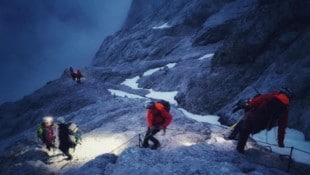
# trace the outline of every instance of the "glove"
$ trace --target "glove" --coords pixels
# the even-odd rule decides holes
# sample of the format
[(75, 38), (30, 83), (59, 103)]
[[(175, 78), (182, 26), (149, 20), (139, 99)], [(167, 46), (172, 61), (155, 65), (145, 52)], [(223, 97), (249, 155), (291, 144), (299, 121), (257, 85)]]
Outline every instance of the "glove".
[(284, 143), (282, 142), (278, 142), (278, 146), (282, 148), (284, 147)]
[(233, 106), (235, 107), (232, 112), (233, 113), (234, 113), (239, 110), (241, 109), (245, 109), (245, 110), (249, 109), (249, 100), (240, 100)]

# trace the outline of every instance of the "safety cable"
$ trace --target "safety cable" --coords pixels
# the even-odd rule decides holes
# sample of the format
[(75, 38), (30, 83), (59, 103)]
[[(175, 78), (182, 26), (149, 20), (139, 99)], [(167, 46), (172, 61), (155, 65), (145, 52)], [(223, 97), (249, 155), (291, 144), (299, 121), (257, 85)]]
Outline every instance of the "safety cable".
[[(299, 148), (298, 148), (291, 146), (285, 146), (282, 148), (294, 148), (296, 150), (306, 153), (310, 155), (310, 152), (308, 152)], [(256, 140), (254, 138), (255, 142), (263, 143), (268, 145), (277, 147), (279, 145), (275, 144), (272, 144), (267, 142)]]
[(138, 136), (144, 133), (145, 132), (140, 132), (142, 133), (139, 133), (135, 135), (129, 139), (125, 142), (111, 150), (109, 153), (111, 154), (115, 152), (117, 150), (130, 142)]
[[(308, 152), (304, 150), (297, 148), (296, 148), (292, 146), (288, 147), (289, 146), (285, 146), (282, 148), (289, 148), (290, 150), (290, 151), (289, 155), (281, 154), (279, 155), (282, 156), (287, 156), (289, 159), (287, 167), (287, 171), (288, 173), (291, 167), (292, 162), (293, 164), (293, 160), (292, 158), (294, 150), (296, 150), (307, 154), (310, 155), (310, 152)], [(272, 151), (272, 147), (270, 146), (274, 146), (276, 147), (279, 145), (273, 144), (269, 144), (271, 143), (261, 141), (255, 140), (256, 142), (261, 143), (268, 145), (269, 145), (270, 152), (274, 152)]]
[[(141, 134), (142, 136), (145, 132), (146, 134), (146, 131), (142, 132), (141, 132), (135, 135), (129, 139), (125, 142), (111, 150), (109, 153), (113, 154), (115, 151), (127, 144), (137, 137), (139, 137), (139, 142), (141, 142)], [(180, 132), (192, 132), (190, 131), (180, 129), (172, 128), (167, 128), (167, 130), (179, 131)], [(139, 131), (141, 131), (140, 129)]]

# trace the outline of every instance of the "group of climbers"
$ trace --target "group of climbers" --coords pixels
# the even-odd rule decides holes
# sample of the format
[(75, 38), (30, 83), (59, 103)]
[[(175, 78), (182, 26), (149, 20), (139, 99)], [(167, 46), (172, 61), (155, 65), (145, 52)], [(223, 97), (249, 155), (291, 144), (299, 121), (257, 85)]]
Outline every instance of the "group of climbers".
[(55, 124), (53, 117), (49, 116), (45, 117), (44, 117), (42, 122), (39, 126), (37, 130), (37, 134), (40, 139), (42, 142), (46, 147), (48, 151), (54, 150), (58, 148), (61, 152), (67, 156), (66, 160), (70, 160), (72, 159), (72, 155), (70, 152), (70, 148), (74, 149), (77, 145), (77, 144), (81, 142), (81, 134), (76, 124), (72, 123), (66, 123), (64, 118), (62, 117), (57, 118), (57, 122)]
[(79, 85), (81, 83), (81, 79), (83, 76), (80, 70), (78, 69), (77, 71), (73, 71), (75, 70), (71, 67), (69, 69), (71, 77), (73, 80), (74, 81), (78, 83)]
[[(289, 89), (285, 88), (277, 92), (257, 95), (251, 99), (239, 101), (236, 106), (233, 112), (242, 109), (245, 111), (243, 118), (238, 122), (230, 134), (226, 139), (236, 139), (239, 134), (237, 148), (236, 148), (239, 153), (244, 153), (244, 148), (250, 134), (255, 134), (265, 129), (270, 130), (278, 124), (278, 143), (279, 147), (284, 147), (285, 130), (287, 125), (288, 117), (288, 111), (291, 99), (292, 99), (292, 93)], [(57, 118), (57, 124), (55, 125), (52, 117), (44, 117), (43, 121), (38, 130), (38, 135), (48, 150), (59, 148), (67, 157), (68, 161), (72, 159), (69, 149), (75, 147), (81, 139), (81, 135), (76, 125), (71, 123), (65, 123), (64, 118)], [(147, 101), (144, 105), (147, 111), (146, 115), (147, 129), (142, 145), (143, 148), (150, 148), (154, 150), (158, 148), (161, 144), (154, 136), (162, 130), (164, 135), (166, 133), (166, 129), (171, 122), (173, 117), (170, 113), (170, 106), (169, 102), (162, 100), (157, 101)], [(55, 143), (56, 138), (58, 138), (59, 142), (58, 148)], [(152, 145), (148, 142), (151, 141)]]
[[(265, 94), (261, 94), (257, 95), (252, 98), (247, 100), (240, 100), (233, 111), (234, 112), (241, 109), (244, 109), (245, 113), (241, 120), (237, 123), (231, 132), (227, 139), (237, 139), (238, 134), (239, 136), (238, 142), (236, 150), (240, 153), (244, 153), (244, 148), (246, 144), (248, 138), (250, 134), (255, 134), (265, 129), (270, 130), (274, 127), (278, 125), (278, 147), (284, 147), (285, 130), (287, 126), (288, 118), (289, 106), (293, 95), (291, 91), (287, 88), (283, 88), (279, 91)], [(167, 126), (171, 123), (172, 116), (169, 112), (170, 106), (168, 102), (161, 100), (157, 102), (147, 101), (144, 106), (147, 110), (147, 122), (148, 128), (144, 139), (141, 147), (148, 148), (149, 146), (149, 141), (153, 141), (153, 145), (149, 148), (153, 149), (157, 149), (160, 145), (159, 141), (154, 137), (161, 129), (165, 135)]]

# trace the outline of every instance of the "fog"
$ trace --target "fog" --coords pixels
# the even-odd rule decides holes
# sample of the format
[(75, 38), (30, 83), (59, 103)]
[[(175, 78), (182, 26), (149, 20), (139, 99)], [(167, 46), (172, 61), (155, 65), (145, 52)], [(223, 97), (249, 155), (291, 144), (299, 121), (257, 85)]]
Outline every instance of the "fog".
[(0, 0), (0, 57), (1, 61), (0, 74), (1, 81), (0, 88), (1, 92), (0, 103), (7, 101), (15, 101), (41, 87), (49, 81), (57, 78), (63, 73), (64, 69), (70, 66), (82, 68), (89, 65), (98, 48), (106, 36), (114, 33), (120, 28), (126, 17), (132, 0)]

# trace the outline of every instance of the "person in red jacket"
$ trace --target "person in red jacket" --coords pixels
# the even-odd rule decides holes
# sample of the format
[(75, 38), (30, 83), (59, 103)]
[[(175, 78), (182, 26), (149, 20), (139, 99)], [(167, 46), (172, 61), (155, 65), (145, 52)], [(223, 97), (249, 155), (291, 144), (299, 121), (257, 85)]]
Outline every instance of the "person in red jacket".
[(239, 138), (237, 147), (237, 151), (244, 154), (244, 148), (246, 144), (248, 138), (250, 134), (255, 134), (265, 129), (270, 130), (278, 124), (278, 147), (284, 147), (285, 130), (287, 126), (288, 116), (290, 101), (292, 94), (290, 90), (286, 88), (276, 92), (266, 94), (258, 95), (251, 99), (245, 102), (242, 106), (246, 112), (244, 117), (236, 126), (228, 138), (233, 140), (239, 132)]
[(142, 145), (145, 149), (149, 147), (149, 140), (153, 142), (151, 149), (156, 149), (160, 146), (160, 142), (154, 137), (160, 130), (163, 130), (164, 134), (166, 133), (166, 129), (167, 127), (171, 122), (173, 117), (172, 116), (167, 110), (163, 104), (158, 102), (149, 101), (145, 103), (145, 107), (147, 110), (147, 120), (148, 128), (144, 139)]
[(72, 67), (69, 68), (69, 69), (71, 77), (72, 77), (72, 79), (78, 83), (81, 83), (81, 78), (84, 76), (82, 75), (80, 70), (77, 70), (76, 73)]

